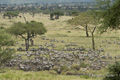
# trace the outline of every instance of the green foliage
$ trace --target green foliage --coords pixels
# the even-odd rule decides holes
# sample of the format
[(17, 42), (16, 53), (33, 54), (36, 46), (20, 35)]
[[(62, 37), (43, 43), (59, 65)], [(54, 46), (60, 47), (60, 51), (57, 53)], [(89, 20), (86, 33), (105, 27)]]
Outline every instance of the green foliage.
[(60, 68), (58, 66), (54, 66), (53, 69), (55, 71), (58, 73), (60, 73)]
[(29, 48), (29, 44), (30, 38), (32, 38), (38, 34), (39, 35), (41, 35), (47, 32), (46, 28), (44, 27), (43, 23), (39, 22), (31, 21), (32, 22), (22, 23), (21, 22), (15, 23), (11, 26), (13, 27), (8, 28), (7, 31), (8, 32), (11, 34), (15, 35), (16, 36), (20, 36), (25, 40), (26, 50), (27, 52)]
[(68, 23), (72, 25), (76, 25), (76, 26), (80, 25), (84, 27), (86, 24), (95, 24), (96, 20), (93, 16), (93, 15), (88, 14), (83, 12), (82, 14), (82, 12), (78, 14), (80, 15), (75, 17), (75, 18), (68, 20)]
[(62, 12), (57, 11), (55, 12), (50, 13), (50, 16), (51, 20), (54, 20), (53, 16), (54, 17), (55, 15), (55, 19), (59, 19), (59, 16), (63, 16), (65, 14)]
[(108, 71), (109, 69), (109, 74), (106, 76), (105, 76), (103, 80), (119, 80), (120, 78), (120, 62), (115, 62), (114, 64), (109, 66)]
[(46, 28), (44, 27), (43, 23), (39, 22), (31, 21), (32, 22), (28, 23), (28, 26), (30, 26), (29, 30), (31, 34), (32, 33), (41, 35), (47, 32)]
[(85, 68), (89, 65), (88, 64), (82, 63), (81, 62), (80, 67)]
[(54, 15), (54, 13), (50, 13), (50, 16), (53, 17)]
[(8, 32), (12, 34), (17, 36), (21, 34), (25, 34), (27, 32), (28, 28), (26, 27), (28, 27), (25, 23), (17, 22), (19, 23), (15, 23), (11, 26), (13, 27), (8, 28), (7, 31)]
[(1, 47), (4, 46), (9, 46), (14, 44), (14, 42), (9, 34), (4, 31), (5, 30), (0, 30), (0, 43)]
[(37, 34), (41, 35), (45, 33), (46, 32), (48, 31), (46, 29), (43, 24), (44, 23), (32, 21), (30, 22), (27, 23), (29, 24), (21, 23), (22, 22), (15, 23), (11, 26), (13, 27), (8, 28), (7, 31), (8, 32), (14, 35), (17, 35), (15, 36), (26, 34), (29, 30), (30, 36), (33, 32), (35, 35)]
[(112, 77), (112, 76), (107, 77), (109, 76), (105, 76), (103, 80), (119, 80), (120, 78), (120, 77), (116, 76)]
[[(94, 78), (84, 79), (84, 77), (78, 76), (70, 76), (66, 75), (68, 76), (64, 75), (54, 75), (49, 73), (51, 72), (47, 71), (40, 71), (38, 72), (34, 71), (26, 72), (18, 70), (12, 70), (8, 69), (4, 71), (7, 71), (4, 73), (0, 73), (0, 80), (101, 80), (101, 78), (100, 77), (96, 78)], [(24, 75), (29, 74), (33, 76), (26, 76)]]
[(2, 25), (0, 28), (1, 29), (5, 29)]
[(56, 15), (63, 16), (65, 14), (62, 12), (57, 11), (49, 13), (52, 15)]
[(5, 12), (3, 16), (4, 17), (9, 17), (9, 19), (14, 18), (12, 17), (17, 17), (19, 14), (19, 12), (13, 11), (7, 11), (9, 12)]
[(55, 75), (58, 73), (54, 70), (50, 70), (49, 73)]
[(109, 8), (111, 4), (110, 4), (112, 0), (95, 0), (98, 2), (97, 7), (101, 9), (105, 9)]
[(52, 10), (47, 9), (40, 11), (44, 14), (48, 14), (52, 12), (50, 11)]
[(99, 27), (100, 32), (102, 33), (108, 31), (106, 30), (120, 29), (119, 25), (120, 27), (120, 18), (119, 20), (120, 16), (120, 8), (119, 10), (120, 6), (120, 0), (116, 0), (116, 1), (113, 5), (113, 6), (106, 10), (102, 11), (101, 15), (101, 19), (100, 20), (102, 25)]
[(52, 13), (55, 15), (58, 15), (63, 16), (65, 14), (62, 12), (58, 12), (60, 11)]
[(70, 70), (69, 69), (67, 66), (63, 66), (59, 67), (58, 66), (54, 66), (53, 70), (55, 71), (59, 74), (67, 74), (65, 73)]
[(120, 75), (120, 62), (115, 62), (114, 64), (109, 66), (108, 71), (109, 69), (110, 74), (119, 75)]
[(79, 77), (86, 79), (92, 78), (91, 77), (87, 75), (83, 75)]
[(2, 47), (6, 46), (9, 46), (13, 44), (15, 42), (10, 38), (12, 37), (3, 30), (0, 30), (0, 67), (6, 63), (13, 58), (12, 53), (13, 55), (13, 51), (7, 50), (4, 48)]
[(70, 69), (66, 66), (61, 66), (61, 71), (68, 71)]
[(71, 14), (73, 15), (71, 16), (78, 16), (79, 14), (79, 12), (75, 11), (74, 10)]
[(0, 50), (0, 67), (5, 64), (13, 58), (13, 56), (12, 56), (14, 52), (9, 50)]
[(74, 70), (79, 70), (80, 68), (81, 67), (77, 64), (72, 64), (71, 69)]

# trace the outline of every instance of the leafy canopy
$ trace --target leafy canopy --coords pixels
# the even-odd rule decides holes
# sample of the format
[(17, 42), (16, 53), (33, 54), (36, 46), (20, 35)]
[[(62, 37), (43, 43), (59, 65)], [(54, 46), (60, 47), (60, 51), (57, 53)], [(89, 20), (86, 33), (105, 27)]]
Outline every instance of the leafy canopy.
[(80, 14), (72, 19), (68, 20), (68, 24), (69, 22), (70, 24), (78, 26), (78, 25), (85, 26), (87, 24), (95, 24), (96, 20), (93, 15), (82, 12), (83, 13), (78, 13)]
[(1, 48), (3, 46), (9, 46), (13, 44), (14, 44), (14, 42), (9, 34), (4, 31), (5, 30), (0, 30), (0, 44)]
[(100, 32), (102, 33), (108, 30), (119, 29), (120, 29), (120, 0), (115, 0), (117, 1), (113, 4), (114, 5), (109, 8), (109, 9), (102, 11), (101, 16), (101, 20), (100, 18), (101, 24), (101, 26), (99, 28)]
[(45, 33), (46, 32), (48, 31), (46, 29), (43, 24), (44, 23), (32, 21), (30, 22), (26, 23), (28, 24), (19, 22), (17, 23), (15, 23), (11, 26), (13, 27), (8, 28), (7, 31), (12, 34), (18, 36), (18, 35), (22, 35), (27, 33), (29, 31), (30, 34), (32, 34), (32, 33), (41, 35)]
[[(10, 46), (10, 45), (14, 44), (14, 41), (11, 38), (11, 36), (3, 30), (0, 30), (0, 67), (5, 64), (14, 57), (12, 56), (14, 52), (13, 51), (7, 50), (5, 49), (6, 46)], [(5, 46), (5, 47), (4, 46)], [(3, 48), (4, 47), (4, 48)]]
[(5, 12), (3, 16), (9, 16), (14, 17), (19, 15), (19, 12), (13, 11), (9, 11)]

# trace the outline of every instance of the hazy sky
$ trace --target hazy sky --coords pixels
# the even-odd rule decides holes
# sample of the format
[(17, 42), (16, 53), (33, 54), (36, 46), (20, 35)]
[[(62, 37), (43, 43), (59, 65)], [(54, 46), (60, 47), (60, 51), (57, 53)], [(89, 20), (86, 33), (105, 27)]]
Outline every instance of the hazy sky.
[(0, 0), (0, 4), (7, 3), (11, 3), (9, 4), (14, 3), (30, 3), (43, 2), (74, 2), (72, 1), (76, 2), (80, 1), (85, 2), (92, 1), (96, 1), (94, 0)]

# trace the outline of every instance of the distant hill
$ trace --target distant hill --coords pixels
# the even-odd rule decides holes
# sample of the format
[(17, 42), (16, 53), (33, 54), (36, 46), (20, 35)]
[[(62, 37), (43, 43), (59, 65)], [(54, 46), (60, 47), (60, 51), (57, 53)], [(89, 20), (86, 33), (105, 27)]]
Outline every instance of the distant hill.
[(15, 4), (26, 3), (57, 3), (64, 2), (62, 3), (67, 2), (94, 2), (96, 0), (0, 0), (0, 4), (12, 4), (17, 3)]

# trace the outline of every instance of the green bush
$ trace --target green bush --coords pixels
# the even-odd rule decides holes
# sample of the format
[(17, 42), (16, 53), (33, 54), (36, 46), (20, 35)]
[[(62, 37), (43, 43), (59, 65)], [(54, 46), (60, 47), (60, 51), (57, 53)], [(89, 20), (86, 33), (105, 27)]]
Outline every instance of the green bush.
[(65, 73), (69, 74), (80, 74), (82, 72), (79, 70), (70, 70)]
[(119, 80), (120, 78), (120, 62), (115, 62), (115, 63), (109, 66), (108, 68), (109, 74), (102, 79), (104, 80)]
[(48, 72), (51, 74), (56, 75), (58, 73), (56, 71), (52, 70)]
[(73, 64), (71, 67), (72, 70), (80, 70), (80, 66), (77, 64)]
[(1, 29), (5, 29), (2, 25), (0, 28)]
[(89, 64), (81, 63), (80, 66), (82, 68), (87, 68), (85, 67), (89, 66)]
[(120, 78), (120, 77), (116, 76), (106, 76), (102, 79), (105, 80), (119, 80)]
[(63, 66), (59, 67), (58, 66), (54, 66), (53, 70), (57, 72), (58, 74), (62, 74), (60, 73), (65, 74), (66, 71), (69, 71), (69, 68), (67, 66)]
[(55, 71), (59, 74), (61, 73), (60, 67), (56, 66), (54, 66), (53, 69)]
[(60, 70), (61, 68), (61, 71), (68, 71), (70, 69), (66, 66), (61, 66)]
[(82, 75), (84, 76), (80, 76), (81, 78), (88, 79), (91, 77), (87, 75)]
[(13, 58), (12, 54), (15, 52), (7, 50), (3, 50), (1, 51), (0, 52), (0, 67), (4, 65), (8, 62)]
[(67, 33), (71, 33), (71, 31), (67, 31)]

